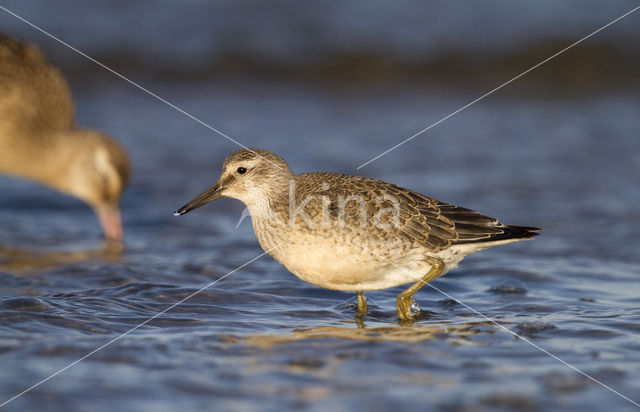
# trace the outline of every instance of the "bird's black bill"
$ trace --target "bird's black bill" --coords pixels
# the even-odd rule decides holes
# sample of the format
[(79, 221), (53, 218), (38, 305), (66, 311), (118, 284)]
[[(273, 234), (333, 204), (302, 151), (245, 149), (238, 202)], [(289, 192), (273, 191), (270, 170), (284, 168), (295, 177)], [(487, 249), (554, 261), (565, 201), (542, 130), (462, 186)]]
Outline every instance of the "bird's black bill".
[(180, 216), (205, 204), (222, 197), (221, 193), (222, 189), (218, 183), (217, 183), (205, 191), (197, 196), (192, 200), (188, 203), (173, 213), (176, 216)]

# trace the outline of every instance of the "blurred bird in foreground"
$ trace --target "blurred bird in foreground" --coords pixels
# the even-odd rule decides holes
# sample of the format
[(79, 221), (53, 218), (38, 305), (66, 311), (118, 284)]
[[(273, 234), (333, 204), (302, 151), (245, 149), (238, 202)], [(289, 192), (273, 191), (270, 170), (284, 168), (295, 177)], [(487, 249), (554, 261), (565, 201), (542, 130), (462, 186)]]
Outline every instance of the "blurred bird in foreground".
[(427, 283), (455, 267), (466, 255), (495, 246), (527, 239), (535, 236), (540, 229), (533, 227), (509, 226), (472, 210), (441, 202), (404, 188), (378, 180), (343, 174), (318, 172), (294, 175), (283, 159), (267, 151), (258, 149), (242, 149), (230, 155), (224, 162), (221, 175), (216, 183), (177, 211), (175, 215), (181, 215), (221, 197), (231, 197), (241, 201), (248, 207), (255, 233), (262, 248), (302, 280), (323, 288), (356, 292), (358, 297), (357, 313), (360, 317), (368, 312), (364, 291), (388, 288), (410, 283), (414, 284), (397, 296), (397, 312), (400, 319), (409, 320), (418, 317), (421, 311), (413, 298), (414, 293)]
[(40, 183), (83, 200), (95, 211), (107, 239), (120, 241), (123, 233), (118, 202), (128, 180), (130, 166), (125, 150), (111, 138), (98, 131), (76, 128), (74, 121), (74, 104), (69, 87), (60, 71), (48, 62), (42, 52), (35, 46), (22, 43), (4, 34), (0, 34), (0, 172)]

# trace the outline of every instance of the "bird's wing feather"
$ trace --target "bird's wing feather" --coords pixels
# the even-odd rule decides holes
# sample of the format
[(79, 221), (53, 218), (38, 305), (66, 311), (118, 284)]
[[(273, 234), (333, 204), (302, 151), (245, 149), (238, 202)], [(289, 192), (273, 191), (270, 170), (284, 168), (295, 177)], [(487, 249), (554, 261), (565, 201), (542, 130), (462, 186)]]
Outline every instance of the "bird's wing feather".
[[(308, 188), (313, 187), (310, 192), (296, 195), (303, 199), (303, 195), (326, 196), (331, 204), (340, 204), (340, 196), (343, 200), (348, 197), (364, 199), (367, 208), (365, 223), (368, 232), (377, 234), (379, 238), (384, 239), (390, 237), (403, 239), (408, 244), (417, 243), (435, 252), (447, 247), (457, 239), (454, 222), (442, 214), (434, 200), (420, 194), (392, 184), (377, 180), (347, 175), (328, 173), (314, 173), (300, 176), (307, 181), (314, 180), (318, 185), (304, 185)], [(357, 225), (362, 214), (361, 205), (356, 201), (343, 202), (342, 206), (346, 225)], [(395, 215), (397, 219), (394, 225), (389, 225)], [(382, 228), (380, 223), (387, 224)], [(397, 198), (397, 202), (392, 201)], [(384, 222), (379, 221), (388, 219)]]
[[(415, 242), (435, 252), (456, 244), (494, 241), (535, 236), (538, 228), (502, 225), (498, 220), (475, 211), (436, 200), (402, 187), (378, 180), (348, 175), (329, 173), (311, 173), (304, 176), (319, 183), (310, 190), (309, 194), (332, 197), (331, 202), (335, 203), (338, 196), (354, 196), (363, 198), (367, 204), (367, 230), (379, 233), (379, 237), (395, 236), (400, 237), (409, 242)], [(397, 199), (398, 213), (397, 227), (390, 229), (381, 229), (374, 218), (379, 211), (395, 206), (392, 198)], [(357, 202), (349, 202), (343, 205), (346, 220), (352, 219), (352, 224), (357, 224), (361, 211)]]
[(510, 239), (534, 237), (541, 229), (533, 227), (512, 226), (501, 224), (497, 219), (486, 216), (472, 210), (438, 201), (436, 201), (437, 206), (443, 215), (450, 219), (454, 222), (458, 237), (455, 244), (468, 243), (472, 243), (489, 242)]

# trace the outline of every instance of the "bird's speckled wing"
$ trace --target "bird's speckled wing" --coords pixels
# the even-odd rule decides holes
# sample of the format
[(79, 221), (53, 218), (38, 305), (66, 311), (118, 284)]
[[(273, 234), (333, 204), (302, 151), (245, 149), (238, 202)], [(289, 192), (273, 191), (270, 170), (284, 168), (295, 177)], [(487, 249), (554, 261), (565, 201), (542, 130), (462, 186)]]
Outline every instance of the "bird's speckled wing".
[[(344, 213), (345, 227), (353, 228), (363, 224), (366, 233), (373, 234), (383, 241), (393, 238), (402, 240), (407, 244), (419, 244), (435, 252), (444, 249), (457, 240), (454, 221), (442, 214), (436, 201), (420, 194), (382, 181), (355, 176), (329, 173), (310, 173), (296, 176), (302, 189), (296, 191), (296, 198), (301, 200), (310, 195), (313, 199), (308, 205), (309, 214), (316, 223), (320, 223), (322, 202), (318, 199), (324, 197), (328, 208), (328, 213), (331, 219), (340, 219), (339, 213)], [(362, 220), (362, 206), (358, 199), (362, 199), (366, 205), (366, 218)]]
[[(510, 226), (501, 224), (497, 219), (485, 216), (475, 211), (436, 200), (407, 189), (382, 181), (355, 176), (331, 173), (309, 173), (296, 176), (305, 182), (302, 190), (296, 190), (296, 198), (301, 199), (308, 195), (319, 197), (325, 196), (329, 201), (329, 212), (339, 208), (341, 195), (343, 199), (353, 196), (362, 198), (367, 206), (366, 221), (358, 221), (361, 217), (361, 206), (356, 200), (343, 203), (345, 226), (353, 227), (363, 223), (367, 232), (376, 234), (379, 239), (399, 238), (408, 243), (417, 243), (432, 251), (436, 252), (455, 244), (487, 242), (534, 236), (539, 229), (530, 227)], [(382, 228), (380, 223), (389, 224), (393, 213), (379, 214), (382, 210), (395, 207), (399, 210), (395, 226)], [(319, 219), (322, 203), (314, 199), (309, 205), (315, 220)], [(377, 214), (383, 218), (375, 220)], [(396, 204), (390, 199), (398, 199)], [(333, 218), (339, 217), (334, 214)]]

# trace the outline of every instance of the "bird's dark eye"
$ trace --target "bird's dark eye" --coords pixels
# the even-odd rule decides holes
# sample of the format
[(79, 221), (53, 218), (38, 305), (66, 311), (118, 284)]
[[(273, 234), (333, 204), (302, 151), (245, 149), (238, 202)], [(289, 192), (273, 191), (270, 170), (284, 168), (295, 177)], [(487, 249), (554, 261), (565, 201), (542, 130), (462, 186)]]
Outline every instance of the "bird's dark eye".
[(239, 167), (238, 166), (237, 171), (239, 174), (243, 174), (247, 172), (247, 169), (244, 167)]

